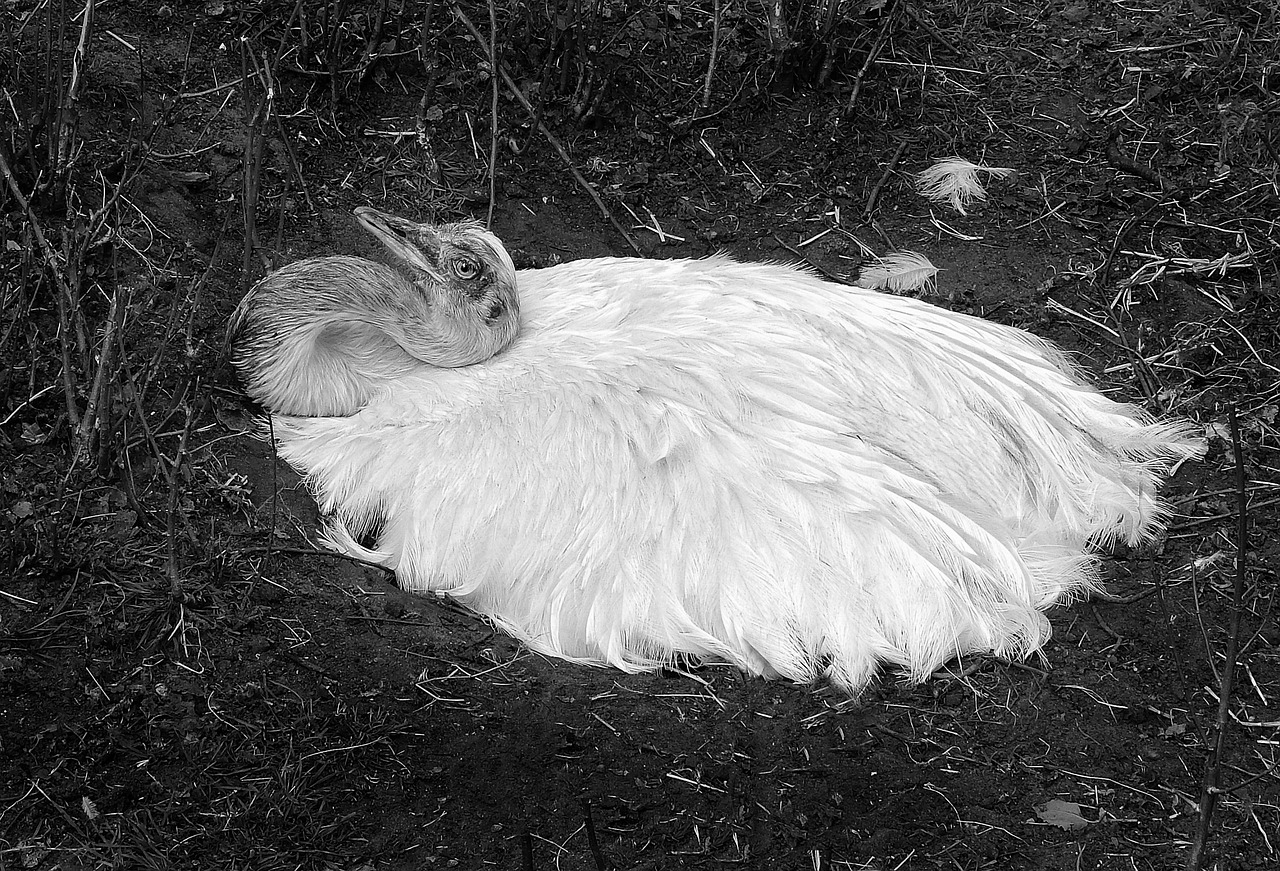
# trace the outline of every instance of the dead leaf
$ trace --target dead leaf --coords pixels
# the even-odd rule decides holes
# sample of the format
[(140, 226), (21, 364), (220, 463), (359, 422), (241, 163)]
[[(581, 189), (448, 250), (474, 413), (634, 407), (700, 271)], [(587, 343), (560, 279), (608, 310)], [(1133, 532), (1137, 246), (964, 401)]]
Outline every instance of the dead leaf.
[(1084, 829), (1089, 825), (1089, 821), (1082, 816), (1081, 807), (1078, 803), (1070, 802), (1055, 799), (1035, 806), (1035, 812), (1037, 817), (1044, 822), (1063, 829), (1073, 831)]

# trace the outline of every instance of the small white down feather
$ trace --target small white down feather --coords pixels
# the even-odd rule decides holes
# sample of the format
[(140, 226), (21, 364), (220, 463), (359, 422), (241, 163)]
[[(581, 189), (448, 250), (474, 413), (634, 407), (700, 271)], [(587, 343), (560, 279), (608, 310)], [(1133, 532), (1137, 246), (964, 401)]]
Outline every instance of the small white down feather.
[(939, 270), (926, 256), (909, 250), (905, 250), (887, 254), (872, 263), (861, 267), (858, 282), (860, 286), (903, 294), (930, 295), (936, 290), (936, 278)]
[(915, 187), (921, 195), (934, 202), (949, 204), (962, 215), (967, 214), (965, 207), (971, 203), (986, 201), (987, 194), (980, 179), (981, 173), (997, 178), (1004, 178), (1014, 174), (1015, 170), (1011, 168), (991, 167), (973, 163), (960, 157), (953, 157), (939, 161), (915, 176)]

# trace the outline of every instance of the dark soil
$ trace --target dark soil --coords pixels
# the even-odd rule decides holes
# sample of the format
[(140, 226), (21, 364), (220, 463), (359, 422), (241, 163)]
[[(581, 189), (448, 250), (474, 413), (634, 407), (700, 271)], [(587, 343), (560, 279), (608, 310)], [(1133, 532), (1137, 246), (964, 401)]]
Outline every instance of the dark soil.
[[(1280, 19), (1262, 0), (942, 4), (846, 3), (825, 33), (819, 7), (786, 2), (794, 43), (772, 43), (763, 4), (726, 3), (709, 107), (700, 109), (714, 7), (704, 4), (498, 5), (504, 64), (645, 255), (805, 260), (835, 276), (854, 279), (865, 250), (915, 249), (941, 267), (936, 303), (1030, 329), (1067, 346), (1117, 395), (1202, 422), (1212, 450), (1169, 486), (1177, 514), (1162, 545), (1109, 562), (1111, 602), (1097, 600), (1054, 609), (1055, 639), (1032, 662), (964, 661), (916, 688), (890, 675), (862, 698), (747, 678), (721, 666), (635, 677), (543, 659), (449, 603), (403, 594), (381, 572), (311, 551), (316, 509), (295, 475), (246, 431), (242, 403), (218, 356), (226, 317), (264, 266), (323, 252), (377, 253), (350, 215), (362, 203), (426, 220), (485, 215), (488, 199), (489, 65), (447, 7), (435, 7), (423, 56), (419, 4), (100, 4), (93, 22), (65, 191), (50, 182), (80, 20), (57, 4), (7, 3), (0, 80), (8, 177), (33, 210), (3, 192), (0, 471), (0, 869), (158, 868), (319, 869), (521, 868), (552, 869), (1162, 869), (1184, 866), (1201, 813), (1201, 780), (1214, 734), (1240, 539), (1229, 408), (1238, 414), (1248, 503), (1240, 666), (1209, 850), (1228, 869), (1276, 868), (1280, 846), (1280, 670), (1275, 619), (1280, 428), (1280, 224)], [(494, 226), (522, 267), (630, 251), (517, 102), (501, 93)], [(90, 459), (72, 463), (56, 286), (32, 227), (41, 225), (77, 298), (87, 354), (68, 354), (82, 413), (114, 292), (129, 289), (104, 420)], [(909, 175), (953, 154), (1019, 171), (963, 216), (917, 195)], [(465, 14), (487, 33), (488, 10), (467, 5)], [(893, 166), (869, 213), (867, 196)]]

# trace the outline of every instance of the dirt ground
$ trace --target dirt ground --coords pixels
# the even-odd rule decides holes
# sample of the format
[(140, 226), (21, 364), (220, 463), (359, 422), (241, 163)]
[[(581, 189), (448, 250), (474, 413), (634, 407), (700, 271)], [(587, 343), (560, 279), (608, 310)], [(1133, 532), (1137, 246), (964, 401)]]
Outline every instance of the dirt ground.
[[(1227, 869), (1280, 868), (1280, 636), (1274, 619), (1280, 494), (1280, 223), (1280, 23), (1269, 3), (1232, 2), (844, 3), (829, 34), (817, 27), (820, 7), (788, 2), (793, 42), (773, 42), (763, 4), (724, 2), (709, 104), (701, 108), (715, 13), (712, 2), (497, 7), (506, 68), (645, 256), (801, 260), (850, 281), (867, 255), (911, 248), (940, 267), (935, 303), (1029, 329), (1064, 345), (1115, 394), (1202, 424), (1211, 452), (1169, 485), (1176, 512), (1166, 541), (1108, 561), (1110, 600), (1055, 608), (1053, 641), (1031, 662), (958, 662), (920, 687), (887, 675), (863, 698), (748, 678), (720, 665), (637, 677), (543, 659), (450, 603), (403, 594), (384, 573), (312, 551), (317, 512), (299, 479), (245, 430), (245, 408), (220, 359), (223, 326), (243, 291), (270, 264), (326, 252), (378, 254), (350, 214), (361, 203), (427, 220), (486, 215), (491, 107), (484, 47), (441, 5), (421, 40), (422, 4), (214, 3), (97, 4), (78, 104), (70, 194), (60, 198), (42, 173), (58, 130), (44, 93), (66, 93), (81, 19), (57, 4), (5, 3), (4, 154), (30, 212), (6, 189), (3, 201), (4, 367), (0, 411), (0, 869), (891, 869), (1164, 869), (1184, 866), (1196, 830), (1231, 621), (1240, 509), (1228, 411), (1238, 414), (1248, 509), (1238, 682), (1232, 697), (1209, 853)], [(500, 96), (494, 227), (522, 267), (632, 251), (506, 90)], [(81, 372), (81, 412), (116, 289), (129, 289), (97, 465), (74, 465), (62, 366)], [(915, 192), (910, 175), (950, 155), (1018, 170), (962, 215)], [(60, 358), (58, 295), (31, 226), (41, 224), (70, 276), (69, 240), (90, 232), (74, 282), (90, 354)], [(486, 35), (487, 8), (462, 7)]]

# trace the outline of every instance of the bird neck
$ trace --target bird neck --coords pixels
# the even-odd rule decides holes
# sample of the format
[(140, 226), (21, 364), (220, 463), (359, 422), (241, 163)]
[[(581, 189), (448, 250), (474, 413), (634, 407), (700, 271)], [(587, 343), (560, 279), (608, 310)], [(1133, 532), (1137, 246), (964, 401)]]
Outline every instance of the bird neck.
[[(358, 412), (386, 382), (431, 362), (418, 360), (400, 342), (398, 323), (407, 322), (430, 324), (433, 314), (412, 285), (386, 266), (353, 257), (328, 257), (296, 262), (267, 277), (242, 304), (231, 330), (237, 335), (231, 357), (243, 376), (248, 394), (275, 413), (299, 416), (346, 416)], [(441, 341), (437, 333), (423, 339)]]
[(265, 278), (243, 301), (231, 321), (228, 340), (232, 363), (240, 372), (249, 395), (275, 413), (299, 416), (348, 416), (361, 410), (388, 382), (413, 371), (464, 366), (487, 359), (507, 345), (518, 330), (518, 308), (513, 300), (508, 307), (509, 317), (493, 324), (483, 315), (489, 306), (440, 281), (414, 282), (389, 267), (358, 258), (337, 256), (298, 261)]
[(263, 403), (275, 411), (302, 416), (345, 416), (359, 412), (385, 382), (424, 366), (379, 327), (353, 319), (349, 314), (335, 313), (331, 316), (316, 322), (288, 337), (271, 373), (276, 398)]

